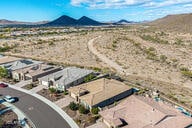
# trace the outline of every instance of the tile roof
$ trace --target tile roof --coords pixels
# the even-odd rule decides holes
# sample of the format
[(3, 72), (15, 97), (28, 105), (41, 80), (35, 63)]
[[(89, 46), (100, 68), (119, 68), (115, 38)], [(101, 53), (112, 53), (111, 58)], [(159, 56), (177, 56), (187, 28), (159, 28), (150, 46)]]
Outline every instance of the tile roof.
[(52, 80), (57, 84), (63, 85), (63, 86), (71, 83), (90, 74), (94, 72), (91, 70), (84, 69), (73, 67), (68, 67), (66, 68), (65, 68), (62, 70), (51, 74), (41, 78), (38, 79), (41, 81), (47, 81)]
[(192, 123), (192, 118), (186, 117), (174, 108), (162, 102), (155, 102), (153, 99), (136, 96), (130, 96), (124, 101), (113, 108), (106, 110), (100, 112), (101, 116), (108, 122), (113, 125), (117, 126), (115, 121), (113, 120), (119, 119), (123, 119), (129, 124), (123, 127), (124, 128), (183, 128), (187, 126)]
[(29, 59), (23, 59), (21, 60), (16, 60), (16, 61), (4, 64), (0, 65), (8, 69), (9, 70), (13, 71), (18, 69), (25, 68), (30, 67), (28, 66), (33, 66), (39, 64), (44, 62), (42, 62)]

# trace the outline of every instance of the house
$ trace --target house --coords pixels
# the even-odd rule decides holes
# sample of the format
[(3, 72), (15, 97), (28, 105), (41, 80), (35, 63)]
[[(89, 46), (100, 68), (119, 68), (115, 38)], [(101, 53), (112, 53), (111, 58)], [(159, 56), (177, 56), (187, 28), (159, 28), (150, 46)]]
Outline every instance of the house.
[(2, 56), (1, 54), (0, 59), (0, 65), (7, 64), (5, 63), (10, 63), (16, 61), (21, 60), (21, 58), (19, 58), (8, 56)]
[(93, 71), (92, 70), (88, 70), (74, 67), (67, 67), (62, 70), (48, 75), (38, 79), (40, 84), (48, 87), (55, 87), (57, 90), (64, 91), (70, 87), (75, 86), (82, 83), (86, 77), (90, 75), (94, 75)]
[(171, 106), (162, 102), (162, 101), (157, 102), (150, 98), (143, 97), (139, 96), (136, 96), (132, 95), (116, 106), (112, 108), (99, 112), (102, 118), (104, 123), (110, 128), (161, 128), (191, 128), (192, 124), (192, 118), (186, 116), (181, 113), (177, 110)]
[(16, 76), (13, 76), (12, 72), (19, 69), (24, 69), (28, 67), (43, 63), (43, 62), (33, 60), (29, 59), (21, 59), (23, 60), (18, 60), (3, 64), (0, 65), (1, 66), (7, 69), (11, 78), (12, 76), (14, 80), (15, 78), (14, 77)]
[(61, 70), (61, 68), (59, 67), (54, 66), (40, 63), (41, 64), (37, 64), (23, 69), (18, 69), (12, 72), (12, 75), (14, 79), (19, 80), (31, 80), (31, 82), (34, 82), (39, 80), (37, 79), (50, 74)]
[(132, 94), (133, 93), (133, 89), (130, 87), (119, 81), (113, 79), (109, 79), (103, 78), (94, 81), (88, 82), (90, 83), (85, 83), (81, 85), (74, 87), (69, 88), (68, 90), (71, 97), (72, 97), (78, 102), (82, 104), (88, 109), (90, 109), (94, 107), (99, 107), (101, 108), (111, 104)]

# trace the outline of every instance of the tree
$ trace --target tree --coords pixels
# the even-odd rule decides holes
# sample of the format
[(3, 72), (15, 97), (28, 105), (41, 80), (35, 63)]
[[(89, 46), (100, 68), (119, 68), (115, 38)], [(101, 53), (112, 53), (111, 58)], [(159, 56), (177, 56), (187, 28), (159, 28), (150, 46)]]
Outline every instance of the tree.
[(4, 67), (0, 67), (0, 78), (7, 78), (8, 76), (8, 70), (5, 68)]

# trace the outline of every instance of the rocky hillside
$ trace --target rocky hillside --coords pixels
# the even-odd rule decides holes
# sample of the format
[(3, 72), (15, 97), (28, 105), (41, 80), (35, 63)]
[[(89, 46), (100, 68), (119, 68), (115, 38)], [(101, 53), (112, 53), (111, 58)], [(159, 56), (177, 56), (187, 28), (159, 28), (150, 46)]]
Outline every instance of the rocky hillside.
[(151, 25), (164, 30), (168, 30), (184, 33), (192, 33), (192, 13), (188, 14), (183, 14), (173, 15), (169, 15), (160, 19), (158, 19), (154, 21), (149, 23), (149, 25)]

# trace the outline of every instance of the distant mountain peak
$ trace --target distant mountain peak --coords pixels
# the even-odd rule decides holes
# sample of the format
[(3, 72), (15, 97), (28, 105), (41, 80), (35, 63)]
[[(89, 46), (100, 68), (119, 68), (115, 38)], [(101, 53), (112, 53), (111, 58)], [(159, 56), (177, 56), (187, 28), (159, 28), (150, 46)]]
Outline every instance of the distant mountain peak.
[(115, 23), (118, 24), (126, 24), (135, 23), (132, 21), (128, 21), (124, 19), (121, 20)]

